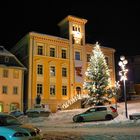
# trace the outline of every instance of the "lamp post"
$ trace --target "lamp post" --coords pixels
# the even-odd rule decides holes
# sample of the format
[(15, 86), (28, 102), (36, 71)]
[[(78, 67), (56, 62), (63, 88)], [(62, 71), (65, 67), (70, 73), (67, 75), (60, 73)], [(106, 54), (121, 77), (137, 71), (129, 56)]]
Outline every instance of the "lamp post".
[(120, 60), (118, 64), (120, 66), (121, 70), (120, 72), (119, 70), (119, 74), (121, 78), (120, 80), (123, 81), (124, 91), (125, 107), (125, 110), (126, 118), (128, 118), (127, 107), (127, 99), (126, 90), (126, 86), (125, 82), (127, 79), (127, 75), (126, 75), (128, 71), (129, 70), (125, 68), (127, 67), (125, 67), (128, 62), (123, 55), (122, 57), (121, 55)]

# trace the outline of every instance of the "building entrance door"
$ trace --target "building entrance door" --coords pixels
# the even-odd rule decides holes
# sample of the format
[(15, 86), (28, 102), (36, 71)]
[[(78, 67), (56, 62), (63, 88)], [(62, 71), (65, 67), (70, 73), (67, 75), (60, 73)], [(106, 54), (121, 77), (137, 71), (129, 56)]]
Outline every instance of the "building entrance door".
[(3, 105), (4, 104), (0, 103), (0, 112), (3, 112)]
[(76, 87), (76, 92), (77, 94), (81, 94), (81, 87)]

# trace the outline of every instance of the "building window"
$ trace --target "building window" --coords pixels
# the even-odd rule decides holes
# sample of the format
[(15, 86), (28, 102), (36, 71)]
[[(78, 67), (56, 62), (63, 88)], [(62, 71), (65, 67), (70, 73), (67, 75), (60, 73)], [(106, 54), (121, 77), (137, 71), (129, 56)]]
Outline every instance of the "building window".
[(55, 48), (50, 48), (50, 55), (51, 57), (55, 57)]
[(91, 55), (89, 54), (87, 54), (87, 62), (90, 62)]
[(77, 25), (73, 25), (72, 29), (73, 27), (73, 31), (79, 31), (80, 33), (81, 29), (80, 26)]
[(9, 57), (5, 57), (5, 62), (9, 62)]
[(37, 94), (42, 94), (43, 92), (43, 88), (42, 84), (37, 84)]
[(13, 87), (13, 94), (18, 94), (18, 87)]
[(75, 26), (73, 24), (73, 31), (75, 31)]
[(66, 50), (62, 50), (62, 58), (66, 59)]
[(78, 31), (80, 32), (80, 27), (78, 27)]
[(50, 85), (50, 95), (53, 95), (54, 97), (55, 93), (55, 85)]
[(67, 77), (67, 68), (62, 68), (62, 77)]
[(105, 56), (106, 64), (109, 65), (109, 59), (110, 58), (106, 57)]
[(67, 95), (67, 86), (62, 86), (62, 95)]
[(80, 60), (80, 52), (75, 52), (75, 60)]
[(43, 73), (43, 65), (37, 65), (37, 74), (42, 75)]
[(50, 76), (55, 76), (55, 68), (56, 67), (52, 66), (50, 68)]
[(38, 55), (43, 55), (43, 46), (38, 46)]
[(14, 78), (17, 79), (19, 78), (19, 71), (18, 70), (14, 70), (13, 75)]
[(10, 106), (10, 111), (14, 110), (19, 109), (19, 103), (11, 103)]
[(8, 76), (8, 70), (3, 70), (3, 77), (7, 78)]
[(7, 94), (8, 93), (8, 89), (7, 86), (3, 86), (2, 88), (2, 92), (3, 94)]

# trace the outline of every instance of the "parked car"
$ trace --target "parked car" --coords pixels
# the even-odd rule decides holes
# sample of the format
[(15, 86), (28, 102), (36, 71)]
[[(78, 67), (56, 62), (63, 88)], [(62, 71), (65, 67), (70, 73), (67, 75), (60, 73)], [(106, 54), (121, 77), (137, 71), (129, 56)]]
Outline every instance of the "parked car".
[(14, 110), (9, 113), (9, 114), (16, 117), (19, 117), (25, 114), (21, 111), (19, 110)]
[(129, 119), (132, 120), (136, 120), (140, 119), (140, 113), (133, 113), (129, 115)]
[(0, 140), (39, 140), (43, 139), (41, 132), (42, 131), (38, 128), (32, 125), (28, 124), (23, 124), (15, 117), (11, 115), (4, 113), (0, 113)]
[(33, 108), (26, 110), (26, 115), (29, 117), (48, 117), (49, 116), (51, 112), (49, 108), (45, 108), (39, 105), (37, 106), (36, 106)]
[(88, 110), (80, 114), (73, 116), (73, 121), (76, 122), (83, 122), (90, 121), (105, 120), (111, 120), (118, 116), (117, 108), (116, 110), (115, 107), (111, 106), (95, 106), (88, 109)]

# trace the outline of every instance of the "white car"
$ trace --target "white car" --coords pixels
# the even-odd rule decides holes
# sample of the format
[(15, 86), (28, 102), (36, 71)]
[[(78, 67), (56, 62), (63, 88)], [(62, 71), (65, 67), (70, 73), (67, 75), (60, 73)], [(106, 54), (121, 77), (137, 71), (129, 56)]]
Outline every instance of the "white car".
[(112, 106), (95, 106), (93, 107), (92, 107), (88, 109), (84, 112), (76, 115), (74, 116), (73, 117), (73, 121), (76, 122), (81, 122), (92, 121), (107, 120), (111, 120), (118, 116), (118, 114), (117, 109)]
[(23, 124), (15, 117), (11, 115), (3, 113), (0, 113), (0, 140), (41, 140), (43, 139), (40, 129), (36, 127), (29, 124)]

